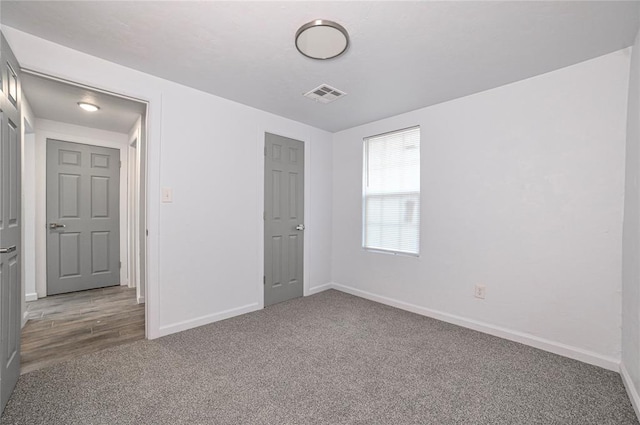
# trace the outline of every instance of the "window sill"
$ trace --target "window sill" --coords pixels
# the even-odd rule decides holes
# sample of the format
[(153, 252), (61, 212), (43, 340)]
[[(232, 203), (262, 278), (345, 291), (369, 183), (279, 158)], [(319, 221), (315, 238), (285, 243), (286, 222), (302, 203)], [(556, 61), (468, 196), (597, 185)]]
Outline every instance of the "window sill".
[(363, 247), (363, 250), (367, 252), (395, 256), (414, 258), (418, 258), (420, 257), (419, 253), (415, 254), (414, 253), (400, 252), (393, 251), (380, 249), (371, 248)]

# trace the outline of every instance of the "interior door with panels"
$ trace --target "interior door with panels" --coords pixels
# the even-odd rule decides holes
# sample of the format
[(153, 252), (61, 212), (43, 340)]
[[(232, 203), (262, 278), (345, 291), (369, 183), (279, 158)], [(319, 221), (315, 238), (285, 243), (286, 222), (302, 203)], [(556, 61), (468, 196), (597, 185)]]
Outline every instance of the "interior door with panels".
[(92, 289), (120, 284), (119, 273), (120, 264), (119, 199), (120, 150), (49, 139), (47, 145), (47, 294), (50, 295)]
[(20, 108), (21, 94), (19, 76), (19, 66), (4, 36), (1, 36), (0, 65), (1, 73), (0, 118), (0, 272), (0, 409), (3, 410), (19, 377), (20, 371), (21, 294), (21, 181)]
[(265, 253), (264, 288), (264, 306), (270, 305), (298, 297), (303, 296), (304, 197), (304, 143), (296, 140), (267, 133), (265, 139), (265, 228), (264, 249)]

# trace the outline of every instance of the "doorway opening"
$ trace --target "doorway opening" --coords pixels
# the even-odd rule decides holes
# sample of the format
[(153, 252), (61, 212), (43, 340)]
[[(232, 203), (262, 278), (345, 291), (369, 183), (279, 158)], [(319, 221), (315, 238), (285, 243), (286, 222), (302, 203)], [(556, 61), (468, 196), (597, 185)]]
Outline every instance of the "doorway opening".
[[(79, 355), (146, 338), (146, 176), (146, 135), (147, 103), (142, 101), (24, 70), (22, 76), (22, 92), (33, 129), (33, 136), (23, 138), (25, 158), (32, 158), (33, 166), (23, 168), (23, 220), (26, 236), (23, 250), (25, 268), (31, 263), (33, 272), (23, 274), (24, 323), (22, 333), (22, 374)], [(81, 108), (81, 102), (97, 106), (93, 113)]]

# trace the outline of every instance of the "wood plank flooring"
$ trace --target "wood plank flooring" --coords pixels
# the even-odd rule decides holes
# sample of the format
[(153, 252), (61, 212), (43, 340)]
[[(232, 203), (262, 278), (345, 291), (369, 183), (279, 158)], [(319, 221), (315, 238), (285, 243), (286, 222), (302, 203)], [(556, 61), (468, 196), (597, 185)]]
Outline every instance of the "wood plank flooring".
[(61, 362), (81, 355), (95, 352), (110, 347), (145, 338), (144, 304), (136, 304), (136, 290), (123, 286), (112, 287), (52, 296), (27, 303), (28, 321), (22, 330), (21, 359), (22, 365), (21, 370), (22, 374)]

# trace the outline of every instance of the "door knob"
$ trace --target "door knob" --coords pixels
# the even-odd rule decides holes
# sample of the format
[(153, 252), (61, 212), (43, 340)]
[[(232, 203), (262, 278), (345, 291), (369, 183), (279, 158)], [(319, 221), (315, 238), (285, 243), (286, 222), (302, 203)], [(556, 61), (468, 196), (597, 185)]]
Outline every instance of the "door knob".
[(305, 226), (304, 224), (300, 224), (296, 226), (296, 230), (302, 231), (305, 230)]
[(7, 248), (0, 248), (0, 254), (10, 253), (16, 251), (16, 245), (14, 245)]
[(49, 228), (54, 230), (60, 228), (64, 228), (67, 226), (63, 224), (54, 223), (50, 223), (49, 226)]

